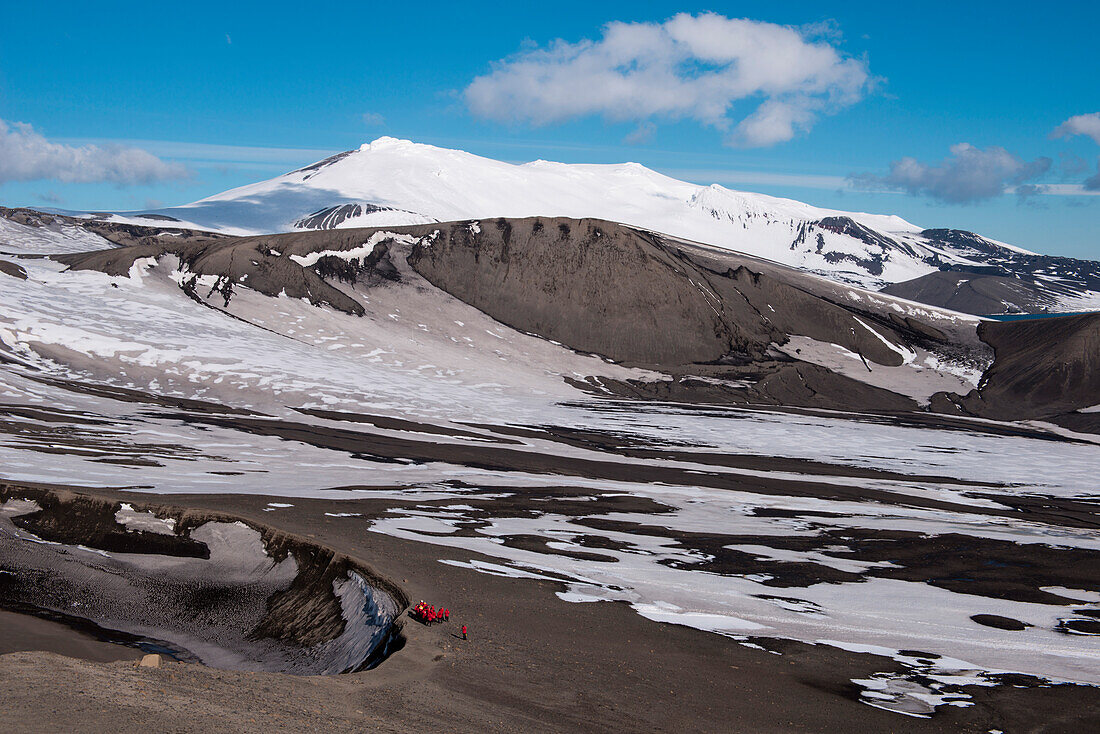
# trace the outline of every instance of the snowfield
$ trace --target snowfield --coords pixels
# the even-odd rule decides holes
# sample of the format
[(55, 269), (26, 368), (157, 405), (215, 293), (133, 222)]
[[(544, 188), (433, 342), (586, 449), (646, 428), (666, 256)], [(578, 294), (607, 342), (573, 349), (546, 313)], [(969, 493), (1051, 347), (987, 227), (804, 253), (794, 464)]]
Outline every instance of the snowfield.
[[(1042, 513), (1047, 502), (1095, 504), (1098, 446), (974, 420), (950, 431), (822, 410), (790, 411), (603, 400), (569, 385), (565, 378), (658, 379), (660, 375), (617, 365), (511, 329), (410, 274), (401, 286), (356, 290), (367, 312), (361, 317), (240, 288), (225, 309), (190, 299), (180, 289), (179, 263), (170, 257), (140, 261), (124, 276), (68, 271), (52, 260), (19, 256), (26, 281), (0, 273), (0, 348), (10, 361), (0, 369), (0, 409), (14, 428), (0, 434), (0, 479), (88, 486), (135, 486), (166, 493), (252, 493), (291, 500), (269, 504), (271, 512), (295, 511), (293, 498), (369, 498), (393, 503), (383, 517), (331, 513), (380, 532), (497, 559), (492, 564), (471, 556), (467, 566), (477, 572), (565, 580), (564, 602), (626, 601), (642, 616), (731, 636), (778, 637), (889, 654), (913, 669), (912, 675), (862, 680), (866, 702), (917, 715), (966, 700), (928, 687), (929, 675), (990, 683), (996, 671), (1016, 671), (1058, 680), (1100, 684), (1100, 652), (1093, 636), (1065, 633), (1063, 621), (1100, 605), (1036, 589), (1031, 601), (936, 583), (938, 569), (921, 578), (901, 575), (903, 546), (868, 546), (861, 537), (898, 537), (921, 548), (940, 539), (993, 554), (1066, 558), (1066, 569), (1100, 548), (1095, 530)], [(447, 158), (503, 177), (499, 190), (486, 192), (440, 167), (440, 199), (415, 202), (445, 218), (456, 214), (441, 191), (485, 198), (516, 192), (528, 180), (555, 181), (560, 200), (581, 208), (586, 195), (619, 179), (624, 203), (640, 184), (652, 190), (656, 201), (669, 189), (712, 207), (737, 195), (680, 184), (637, 167), (506, 166), (455, 153)], [(394, 194), (428, 196), (415, 185), (426, 148), (384, 139), (340, 162), (362, 160), (363, 186), (374, 165), (409, 173), (392, 183)], [(938, 364), (934, 355), (901, 351), (914, 396), (949, 387), (969, 391), (978, 376), (964, 367)], [(69, 231), (34, 230), (0, 220), (10, 251), (36, 255), (106, 244)], [(822, 215), (774, 199), (790, 219), (775, 221), (760, 199), (742, 198), (740, 224), (703, 215), (723, 231), (790, 232), (793, 219)], [(859, 361), (836, 345), (806, 340), (794, 344), (822, 363)], [(172, 533), (162, 520), (124, 508), (119, 520), (131, 528)], [(997, 630), (971, 621), (977, 614), (996, 614), (1028, 623), (1022, 631)], [(239, 192), (192, 206), (196, 221), (246, 197)], [(550, 469), (491, 463), (518, 455), (543, 457)], [(716, 463), (713, 457), (782, 459), (786, 463), (756, 466)], [(540, 492), (552, 498), (519, 514), (506, 504)], [(328, 181), (325, 167), (291, 176), (347, 188), (350, 178)], [(912, 305), (939, 323), (974, 319)], [(208, 412), (162, 401), (164, 397), (208, 400)], [(906, 302), (850, 290), (849, 299), (881, 298), (906, 312)], [(375, 453), (383, 440), (403, 446), (408, 455)], [(518, 197), (512, 214), (538, 213), (538, 206)], [(937, 663), (915, 662), (912, 649), (945, 656)], [(279, 433), (287, 426), (307, 426), (314, 439)], [(654, 481), (628, 478), (630, 468), (665, 477)], [(542, 550), (515, 543), (513, 538), (545, 538)], [(821, 576), (803, 582), (791, 569), (809, 568)], [(903, 221), (863, 219), (904, 230)], [(267, 190), (246, 193), (263, 207)], [(731, 556), (752, 570), (725, 568)], [(378, 190), (363, 188), (356, 196), (378, 198)], [(488, 459), (463, 458), (481, 450)]]

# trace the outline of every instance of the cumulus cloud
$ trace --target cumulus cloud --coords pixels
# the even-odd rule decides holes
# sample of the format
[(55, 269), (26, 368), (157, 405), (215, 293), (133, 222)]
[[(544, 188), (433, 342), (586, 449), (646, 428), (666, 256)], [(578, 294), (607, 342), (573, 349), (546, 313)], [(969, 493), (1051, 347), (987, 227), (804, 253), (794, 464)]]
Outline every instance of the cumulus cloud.
[(1051, 168), (1052, 159), (1041, 157), (1029, 162), (996, 145), (983, 150), (967, 143), (959, 143), (950, 148), (951, 155), (939, 163), (929, 164), (908, 156), (891, 163), (889, 173), (884, 176), (869, 174), (852, 175), (849, 179), (855, 186), (863, 188), (883, 187), (906, 192), (913, 195), (924, 195), (948, 203), (959, 204), (970, 203), (1003, 195), (1010, 187), (1021, 188), (1025, 196), (1041, 192), (1039, 188), (1026, 183), (1044, 174)]
[(1079, 135), (1085, 135), (1091, 138), (1100, 145), (1100, 112), (1072, 116), (1051, 132), (1050, 138), (1064, 138)]
[(34, 130), (30, 124), (0, 120), (0, 184), (9, 181), (55, 180), (67, 183), (108, 182), (120, 185), (143, 184), (166, 180), (185, 178), (189, 173), (181, 164), (165, 162), (148, 152), (137, 148), (114, 145), (100, 147), (95, 145), (73, 146), (52, 142)]
[(540, 125), (596, 115), (614, 122), (692, 119), (726, 133), (726, 143), (739, 146), (766, 146), (788, 140), (811, 127), (818, 116), (857, 102), (872, 82), (865, 62), (846, 56), (831, 44), (824, 28), (795, 28), (708, 13), (698, 15), (679, 14), (662, 23), (613, 22), (604, 27), (602, 39), (570, 43), (559, 40), (544, 48), (528, 49), (495, 64), (491, 72), (475, 79), (464, 91), (466, 104), (474, 114), (492, 120)]

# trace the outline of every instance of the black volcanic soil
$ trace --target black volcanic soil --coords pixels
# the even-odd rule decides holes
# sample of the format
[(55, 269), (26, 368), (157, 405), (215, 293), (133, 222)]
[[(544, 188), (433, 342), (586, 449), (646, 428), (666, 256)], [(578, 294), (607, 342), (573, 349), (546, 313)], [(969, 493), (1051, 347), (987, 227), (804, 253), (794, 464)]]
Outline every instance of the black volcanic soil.
[[(683, 242), (607, 221), (536, 217), (370, 229), (331, 230), (239, 238), (180, 231), (173, 237), (158, 236), (162, 230), (83, 220), (72, 220), (130, 247), (53, 257), (71, 267), (125, 275), (137, 259), (175, 255), (193, 275), (214, 276), (214, 285), (185, 280), (184, 292), (201, 303), (231, 302), (235, 288), (246, 287), (274, 297), (281, 293), (360, 316), (365, 310), (348, 285), (371, 287), (400, 279), (393, 258), (403, 257), (428, 282), (513, 328), (633, 366), (654, 368), (672, 377), (655, 382), (575, 381), (577, 387), (620, 397), (703, 403), (783, 405), (864, 411), (918, 411), (913, 399), (774, 350), (796, 335), (843, 347), (870, 363), (897, 367), (903, 358), (882, 340), (901, 346), (939, 349), (963, 357), (982, 357), (992, 346), (997, 356), (978, 389), (967, 396), (939, 392), (931, 398), (931, 411), (1005, 420), (1065, 417), (1061, 423), (1092, 424), (1073, 415), (1076, 409), (1100, 403), (1096, 362), (1100, 316), (1065, 317), (1053, 322), (982, 323), (978, 340), (970, 327), (949, 334), (929, 324), (882, 307), (859, 307), (836, 297), (838, 285), (758, 259)], [(350, 262), (327, 254), (359, 248), (378, 231), (415, 237), (412, 245), (383, 237), (368, 255)], [(322, 255), (307, 268), (290, 256)], [(934, 273), (937, 284), (957, 274)], [(860, 323), (874, 322), (881, 339)]]
[(717, 271), (700, 264), (685, 251), (667, 245), (656, 235), (605, 221), (532, 218), (485, 220), (477, 229), (451, 225), (432, 240), (418, 243), (409, 257), (410, 264), (430, 282), (509, 326), (622, 362), (666, 368), (681, 364), (766, 360), (769, 344), (785, 342), (789, 333), (840, 344), (882, 365), (900, 365), (900, 356), (857, 325), (851, 314), (838, 306), (742, 265)]
[(958, 403), (974, 414), (1000, 420), (1049, 417), (1100, 404), (1100, 313), (1052, 318), (1006, 322), (983, 322), (979, 328), (979, 336), (994, 348), (996, 355), (993, 365), (986, 371), (978, 390)]
[[(184, 281), (189, 296), (203, 303), (229, 304), (235, 288), (246, 287), (271, 296), (282, 293), (360, 316), (365, 311), (346, 284), (373, 287), (399, 278), (392, 258), (405, 257), (409, 265), (432, 284), (511, 327), (629, 365), (654, 368), (675, 376), (694, 375), (726, 385), (712, 390), (696, 385), (691, 398), (733, 403), (793, 404), (830, 408), (912, 410), (918, 406), (912, 399), (791, 358), (771, 348), (797, 335), (840, 345), (871, 363), (896, 367), (902, 357), (856, 320), (865, 317), (814, 293), (796, 272), (774, 271), (751, 258), (711, 251), (701, 258), (699, 248), (673, 243), (651, 233), (596, 219), (528, 218), (375, 229), (329, 230), (254, 237), (154, 242), (113, 250), (54, 257), (76, 270), (91, 269), (121, 276), (140, 258), (175, 255), (191, 273), (217, 278), (213, 286)], [(874, 317), (877, 329), (893, 342), (943, 341), (946, 337), (929, 325), (884, 315)], [(358, 249), (379, 230), (416, 237), (413, 245), (383, 238), (365, 258), (349, 262), (326, 254), (307, 268), (291, 257)], [(615, 386), (625, 396), (640, 388)], [(674, 379), (670, 389), (683, 392), (683, 385)]]
[[(172, 496), (170, 502), (200, 511), (235, 514), (313, 539), (368, 561), (400, 581), (411, 597), (445, 604), (453, 610), (452, 624), (430, 627), (407, 625), (408, 644), (377, 669), (361, 674), (318, 677), (231, 673), (192, 664), (164, 663), (160, 669), (137, 668), (133, 662), (96, 663), (53, 654), (20, 652), (0, 656), (0, 709), (7, 731), (260, 731), (715, 732), (963, 731), (1080, 732), (1100, 727), (1097, 689), (1068, 686), (1033, 688), (1025, 677), (1017, 681), (1026, 687), (970, 688), (976, 705), (966, 708), (943, 707), (931, 720), (909, 718), (857, 703), (849, 679), (895, 668), (892, 660), (773, 640), (766, 645), (781, 655), (747, 648), (720, 636), (647, 621), (619, 603), (568, 604), (555, 598), (555, 582), (494, 577), (439, 563), (439, 557), (465, 561), (475, 554), (365, 532), (362, 518), (326, 518), (322, 512), (354, 510), (368, 516), (385, 510), (387, 502), (297, 500), (294, 512), (263, 513), (268, 498), (244, 496)], [(62, 632), (49, 644), (75, 656), (81, 652), (75, 639)], [(169, 497), (109, 494), (140, 502), (161, 503)], [(461, 641), (454, 632), (459, 624), (469, 624), (470, 641)]]
[(1046, 304), (1043, 292), (1031, 282), (1019, 278), (967, 272), (949, 271), (936, 271), (911, 280), (889, 285), (882, 289), (883, 293), (961, 312), (979, 315), (1001, 314), (1006, 311), (1006, 303), (1012, 304), (1020, 311), (1029, 312), (1042, 309)]
[(91, 634), (79, 631), (68, 625), (30, 615), (0, 609), (0, 649), (5, 653), (25, 651), (39, 651), (50, 652), (95, 662), (108, 662), (140, 659), (145, 653), (137, 648), (101, 641)]

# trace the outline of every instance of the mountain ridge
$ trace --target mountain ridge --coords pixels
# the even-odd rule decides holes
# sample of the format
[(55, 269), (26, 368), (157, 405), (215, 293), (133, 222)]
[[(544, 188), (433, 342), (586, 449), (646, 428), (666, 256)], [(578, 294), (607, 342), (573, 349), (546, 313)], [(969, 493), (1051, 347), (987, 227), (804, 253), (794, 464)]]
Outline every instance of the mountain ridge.
[(540, 160), (516, 165), (457, 151), (385, 136), (266, 181), (246, 185), (181, 206), (139, 212), (92, 215), (114, 223), (158, 225), (242, 235), (353, 227), (400, 226), (503, 217), (514, 219), (535, 216), (602, 219), (763, 258), (845, 283), (875, 290), (911, 283), (898, 295), (945, 307), (942, 290), (919, 280), (943, 271), (976, 272), (993, 267), (1001, 277), (1021, 278), (1026, 286), (1017, 297), (982, 304), (978, 313), (1085, 310), (1100, 305), (1100, 263), (1044, 256), (963, 230), (921, 227), (896, 216), (826, 209), (788, 199), (680, 181), (637, 164), (567, 164)]

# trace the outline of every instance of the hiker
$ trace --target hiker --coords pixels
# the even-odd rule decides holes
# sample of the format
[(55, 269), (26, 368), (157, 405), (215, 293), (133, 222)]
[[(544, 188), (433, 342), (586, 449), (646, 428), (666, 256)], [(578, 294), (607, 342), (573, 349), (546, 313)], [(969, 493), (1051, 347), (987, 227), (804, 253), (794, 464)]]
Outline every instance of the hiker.
[(449, 609), (444, 609), (444, 620), (445, 622), (449, 621)]
[(467, 634), (467, 627), (464, 623), (461, 628), (462, 639), (466, 640), (468, 639)]

